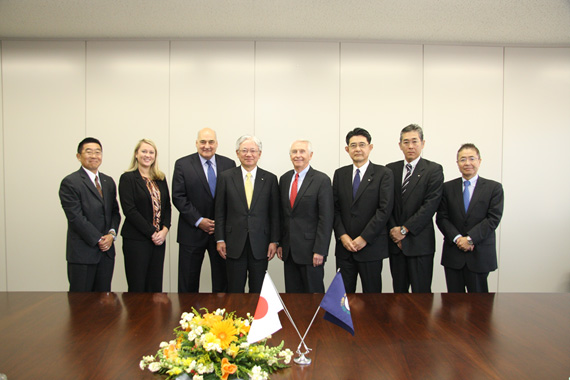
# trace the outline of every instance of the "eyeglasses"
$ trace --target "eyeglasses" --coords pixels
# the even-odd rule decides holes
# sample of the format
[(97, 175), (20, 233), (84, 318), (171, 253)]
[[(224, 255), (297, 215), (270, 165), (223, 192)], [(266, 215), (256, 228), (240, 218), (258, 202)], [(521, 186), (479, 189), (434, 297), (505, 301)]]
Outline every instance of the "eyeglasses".
[(356, 149), (357, 147), (362, 149), (366, 148), (369, 144), (367, 143), (361, 142), (359, 143), (353, 143), (349, 144), (349, 148), (352, 149)]
[(87, 149), (83, 151), (84, 154), (88, 156), (100, 156), (102, 155), (102, 151), (100, 150), (95, 150)]
[(254, 155), (260, 152), (260, 150), (254, 149), (242, 149), (237, 151), (244, 155), (245, 155), (249, 153), (253, 155)]
[(479, 158), (477, 157), (472, 156), (470, 157), (464, 157), (458, 160), (460, 161), (457, 161), (463, 164), (467, 162), (473, 163), (479, 160)]

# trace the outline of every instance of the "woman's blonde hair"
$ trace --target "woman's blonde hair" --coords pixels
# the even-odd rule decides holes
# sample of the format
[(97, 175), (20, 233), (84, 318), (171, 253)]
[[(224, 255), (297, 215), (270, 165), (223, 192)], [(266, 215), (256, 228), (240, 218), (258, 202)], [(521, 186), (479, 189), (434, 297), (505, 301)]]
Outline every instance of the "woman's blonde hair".
[(155, 151), (155, 160), (150, 168), (150, 180), (164, 180), (165, 176), (163, 172), (159, 170), (158, 163), (158, 152), (155, 143), (151, 140), (142, 138), (136, 145), (134, 150), (133, 155), (129, 169), (126, 171), (133, 171), (138, 170), (139, 164), (137, 160), (136, 155), (142, 144), (145, 143), (153, 147)]

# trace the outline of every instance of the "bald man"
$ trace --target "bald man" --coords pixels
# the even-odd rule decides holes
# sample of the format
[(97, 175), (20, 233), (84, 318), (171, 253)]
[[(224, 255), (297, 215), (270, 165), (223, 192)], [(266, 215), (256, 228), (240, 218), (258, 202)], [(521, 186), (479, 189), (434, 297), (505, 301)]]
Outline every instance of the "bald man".
[(226, 262), (218, 255), (214, 238), (215, 217), (214, 206), (214, 201), (217, 178), (222, 172), (236, 166), (234, 161), (226, 157), (216, 154), (218, 144), (216, 132), (209, 128), (204, 128), (198, 132), (196, 143), (197, 152), (179, 159), (175, 163), (172, 185), (172, 201), (180, 213), (179, 218), (177, 239), (179, 249), (178, 293), (199, 292), (201, 267), (206, 249), (210, 259), (212, 287), (214, 293), (227, 291)]

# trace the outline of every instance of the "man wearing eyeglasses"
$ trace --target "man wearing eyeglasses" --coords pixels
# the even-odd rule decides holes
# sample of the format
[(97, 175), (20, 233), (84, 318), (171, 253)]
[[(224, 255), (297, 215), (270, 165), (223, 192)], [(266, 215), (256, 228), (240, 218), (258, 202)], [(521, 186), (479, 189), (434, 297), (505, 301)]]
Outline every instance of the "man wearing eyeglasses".
[(336, 245), (335, 252), (337, 269), (340, 269), (347, 293), (355, 293), (358, 275), (360, 277), (363, 293), (380, 293), (382, 289), (382, 280), (381, 276), (383, 261), (388, 255), (388, 233), (386, 227), (393, 208), (393, 183), (392, 172), (384, 166), (374, 164), (369, 161), (369, 155), (373, 148), (370, 134), (365, 129), (356, 128), (347, 134), (345, 150), (352, 159), (352, 165), (341, 167), (335, 171), (333, 180), (334, 216), (334, 230), (336, 238)]
[(410, 287), (414, 293), (431, 293), (435, 247), (435, 237), (433, 217), (438, 208), (441, 199), (444, 176), (442, 166), (421, 157), (425, 142), (422, 128), (415, 124), (411, 124), (402, 129), (400, 136), (399, 147), (404, 154), (404, 160), (391, 163), (386, 166), (393, 171), (394, 179), (394, 208), (389, 223), (389, 233), (392, 240), (389, 244), (390, 252), (390, 266), (393, 282), (393, 289), (395, 293), (407, 293)]
[(497, 260), (495, 231), (499, 224), (502, 217), (504, 196), (502, 185), (497, 182), (480, 177), (477, 173), (481, 163), (480, 150), (473, 144), (468, 143), (461, 146), (457, 154), (457, 164), (462, 177), (446, 182), (443, 187), (443, 197), (437, 213), (436, 222), (444, 237), (444, 243), (441, 263), (444, 267), (448, 292), (484, 292), (489, 293), (487, 280), (489, 273), (497, 269)]
[(99, 140), (88, 136), (79, 143), (76, 156), (81, 165), (79, 170), (67, 176), (62, 180), (59, 191), (60, 200), (68, 222), (66, 256), (70, 292), (110, 292), (115, 259), (115, 251), (114, 242), (121, 218), (116, 193), (116, 185), (113, 179), (98, 170), (102, 162), (102, 146)]
[(212, 289), (214, 293), (227, 291), (227, 279), (225, 261), (217, 254), (214, 236), (214, 200), (217, 184), (217, 177), (224, 171), (235, 167), (235, 161), (216, 153), (218, 145), (216, 132), (209, 128), (203, 128), (198, 132), (196, 143), (197, 152), (181, 158), (176, 161), (174, 169), (172, 185), (172, 200), (179, 213), (177, 240), (179, 245), (178, 282), (178, 293), (199, 292), (201, 269), (205, 253), (207, 249), (210, 262)]
[(276, 253), (280, 236), (279, 215), (279, 191), (276, 175), (257, 167), (257, 163), (262, 153), (262, 143), (256, 136), (244, 135), (236, 141), (236, 154), (242, 166), (223, 172), (219, 177), (215, 203), (215, 235), (218, 253), (226, 262), (228, 281), (228, 293), (244, 293), (247, 280), (250, 293), (260, 293), (268, 263)]

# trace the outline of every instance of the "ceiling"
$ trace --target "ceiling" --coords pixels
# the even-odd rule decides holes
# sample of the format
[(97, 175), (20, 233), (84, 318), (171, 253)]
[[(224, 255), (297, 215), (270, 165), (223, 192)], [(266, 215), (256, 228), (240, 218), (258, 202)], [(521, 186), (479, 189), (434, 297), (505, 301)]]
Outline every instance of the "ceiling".
[(473, 44), (516, 46), (570, 46), (570, 0), (168, 0), (0, 0), (0, 39), (227, 39), (250, 40), (301, 40), (370, 41), (413, 43)]

